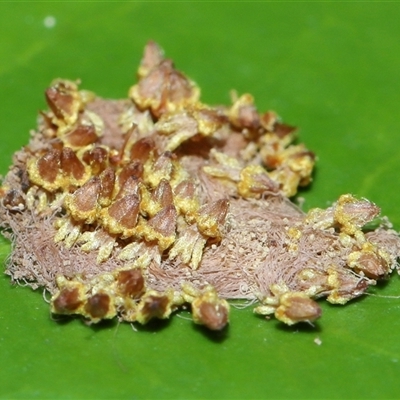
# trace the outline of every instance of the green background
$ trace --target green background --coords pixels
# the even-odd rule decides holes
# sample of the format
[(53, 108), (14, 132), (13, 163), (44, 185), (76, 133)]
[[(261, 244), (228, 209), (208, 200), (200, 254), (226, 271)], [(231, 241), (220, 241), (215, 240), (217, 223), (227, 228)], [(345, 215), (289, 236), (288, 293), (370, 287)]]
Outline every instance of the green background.
[[(45, 108), (43, 92), (53, 78), (82, 79), (82, 86), (108, 98), (124, 98), (133, 82), (144, 44), (150, 39), (158, 41), (179, 67), (202, 87), (202, 100), (211, 103), (229, 103), (229, 90), (253, 93), (260, 110), (275, 109), (286, 123), (300, 126), (300, 140), (317, 153), (319, 159), (312, 187), (300, 194), (306, 199), (305, 207), (326, 206), (341, 194), (349, 192), (376, 202), (400, 231), (400, 192), (398, 185), (400, 170), (399, 112), (400, 98), (400, 4), (396, 2), (213, 2), (0, 2), (0, 136), (0, 173), (6, 173), (13, 152), (28, 142), (28, 131), (36, 126), (37, 110)], [(253, 315), (251, 309), (233, 310), (229, 329), (221, 335), (213, 335), (192, 324), (186, 312), (168, 322), (134, 330), (127, 324), (110, 323), (88, 328), (79, 319), (61, 323), (52, 321), (41, 293), (22, 287), (11, 287), (9, 277), (0, 276), (0, 398), (220, 398), (364, 398), (400, 398), (400, 299), (367, 296), (344, 307), (322, 304), (323, 316), (314, 329), (305, 325), (288, 328), (274, 320), (266, 321)], [(387, 296), (400, 294), (399, 276), (395, 273), (389, 283), (381, 285), (372, 292)], [(0, 244), (0, 256), (5, 260), (10, 246), (3, 240)], [(48, 15), (57, 19), (54, 27), (46, 28), (43, 21)], [(323, 342), (320, 346), (313, 342), (317, 337)]]

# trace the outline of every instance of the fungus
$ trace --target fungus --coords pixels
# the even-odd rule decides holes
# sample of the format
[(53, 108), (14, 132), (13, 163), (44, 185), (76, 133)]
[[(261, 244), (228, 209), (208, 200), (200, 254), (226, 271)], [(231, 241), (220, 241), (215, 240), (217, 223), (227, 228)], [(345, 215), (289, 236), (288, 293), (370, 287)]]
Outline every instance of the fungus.
[[(286, 324), (315, 321), (322, 314), (316, 299), (323, 297), (332, 303), (343, 304), (361, 295), (379, 279), (387, 278), (396, 267), (400, 248), (400, 238), (385, 218), (377, 219), (380, 209), (372, 202), (345, 194), (326, 209), (313, 209), (306, 213), (289, 200), (301, 187), (311, 183), (315, 155), (302, 144), (294, 143), (296, 129), (282, 122), (274, 111), (259, 113), (251, 95), (232, 96), (232, 105), (213, 107), (200, 102), (200, 89), (168, 60), (156, 43), (149, 42), (138, 72), (138, 81), (130, 90), (128, 99), (106, 100), (79, 89), (78, 83), (57, 78), (45, 92), (49, 110), (40, 113), (39, 125), (29, 144), (17, 153), (0, 189), (0, 225), (3, 235), (12, 241), (12, 251), (5, 270), (14, 281), (26, 283), (35, 289), (41, 286), (51, 293), (51, 311), (55, 314), (80, 315), (91, 323), (116, 317), (129, 322), (145, 323), (154, 318), (167, 318), (177, 309), (190, 303), (194, 322), (213, 330), (222, 330), (229, 321), (229, 299), (245, 299), (258, 303), (253, 311), (262, 315), (273, 315)], [(363, 228), (373, 220), (377, 223), (376, 230)]]

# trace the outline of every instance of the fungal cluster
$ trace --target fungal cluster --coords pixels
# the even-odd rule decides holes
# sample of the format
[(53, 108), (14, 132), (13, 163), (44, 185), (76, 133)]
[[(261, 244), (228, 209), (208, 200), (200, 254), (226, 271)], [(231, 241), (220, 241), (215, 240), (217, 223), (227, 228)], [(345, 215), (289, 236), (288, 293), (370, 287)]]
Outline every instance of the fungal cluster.
[(223, 329), (229, 319), (229, 299), (244, 299), (258, 303), (254, 310), (258, 314), (271, 315), (288, 324), (317, 319), (322, 314), (316, 298), (326, 297), (329, 302), (342, 304), (362, 294), (379, 279), (386, 278), (396, 266), (400, 248), (400, 238), (383, 217), (373, 231), (362, 227), (379, 217), (379, 208), (367, 200), (344, 194), (328, 209), (313, 209), (306, 214), (288, 199), (311, 181), (316, 156), (302, 144), (295, 143), (295, 128), (283, 123), (274, 111), (259, 113), (250, 94), (234, 95), (230, 106), (212, 106), (202, 103), (198, 86), (173, 66), (155, 42), (146, 46), (138, 72), (138, 82), (130, 88), (128, 100), (107, 100), (79, 88), (77, 82), (56, 79), (45, 92), (49, 110), (40, 113), (38, 126), (28, 145), (14, 155), (13, 163), (0, 188), (0, 224), (13, 246), (6, 271), (14, 281), (23, 282), (34, 288), (42, 287), (51, 293), (51, 311), (55, 314), (76, 314), (93, 323), (116, 317), (124, 321), (146, 323), (153, 318), (167, 318), (177, 309), (190, 305), (194, 322), (215, 330)]

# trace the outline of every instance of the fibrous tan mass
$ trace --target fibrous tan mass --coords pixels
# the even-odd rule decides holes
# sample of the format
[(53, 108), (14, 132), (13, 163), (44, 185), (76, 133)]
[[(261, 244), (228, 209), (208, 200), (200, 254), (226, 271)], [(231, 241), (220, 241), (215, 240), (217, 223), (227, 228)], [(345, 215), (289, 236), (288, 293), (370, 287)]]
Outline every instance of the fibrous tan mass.
[(315, 298), (326, 297), (329, 302), (342, 304), (362, 294), (379, 279), (386, 278), (395, 267), (400, 248), (400, 240), (386, 219), (378, 219), (377, 229), (368, 231), (362, 227), (378, 217), (379, 208), (367, 200), (343, 194), (331, 207), (303, 212), (288, 199), (311, 181), (315, 155), (302, 144), (294, 144), (295, 128), (281, 122), (276, 112), (258, 112), (251, 95), (233, 96), (232, 105), (214, 107), (201, 102), (199, 87), (178, 70), (154, 42), (146, 46), (138, 72), (138, 82), (130, 88), (128, 100), (106, 100), (79, 88), (76, 82), (58, 79), (44, 92), (49, 110), (40, 113), (39, 124), (28, 145), (14, 155), (13, 164), (2, 183), (0, 215), (4, 235), (11, 239), (13, 248), (6, 271), (15, 281), (27, 283), (34, 288), (43, 287), (51, 293), (51, 311), (56, 314), (77, 314), (92, 322), (118, 317), (124, 321), (145, 323), (154, 318), (168, 318), (173, 311), (186, 304), (191, 304), (194, 321), (214, 330), (222, 330), (229, 320), (229, 298), (259, 301), (254, 312), (265, 315), (272, 314), (287, 324), (315, 320), (322, 314)]

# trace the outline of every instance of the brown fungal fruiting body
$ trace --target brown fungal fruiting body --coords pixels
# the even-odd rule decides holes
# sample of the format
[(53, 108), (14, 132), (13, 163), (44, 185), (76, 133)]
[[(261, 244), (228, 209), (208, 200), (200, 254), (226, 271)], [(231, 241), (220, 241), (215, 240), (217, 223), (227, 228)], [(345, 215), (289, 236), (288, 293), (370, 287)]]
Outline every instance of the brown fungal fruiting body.
[(367, 200), (343, 194), (331, 207), (303, 212), (287, 199), (311, 181), (315, 157), (303, 144), (294, 144), (295, 128), (282, 123), (274, 112), (259, 113), (251, 95), (233, 96), (233, 105), (213, 107), (202, 103), (198, 86), (173, 66), (156, 44), (147, 44), (138, 73), (138, 82), (129, 91), (129, 100), (106, 100), (79, 89), (77, 83), (58, 79), (45, 92), (49, 110), (41, 113), (39, 125), (28, 146), (15, 154), (13, 163), (0, 188), (0, 217), (4, 235), (12, 240), (13, 248), (6, 271), (16, 281), (26, 282), (34, 288), (43, 287), (51, 293), (51, 310), (53, 314), (81, 315), (91, 322), (118, 317), (124, 321), (145, 323), (154, 318), (168, 318), (172, 312), (187, 303), (191, 304), (194, 322), (213, 330), (222, 330), (229, 320), (229, 299), (259, 300), (255, 312), (264, 315), (272, 314), (285, 323), (312, 322), (320, 317), (321, 310), (315, 299), (325, 296), (329, 302), (342, 304), (362, 294), (379, 279), (387, 277), (395, 267), (400, 248), (400, 239), (383, 218), (375, 231), (365, 231), (362, 227), (379, 215), (379, 208)]

